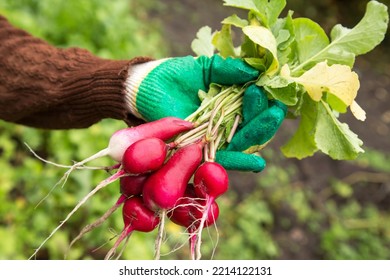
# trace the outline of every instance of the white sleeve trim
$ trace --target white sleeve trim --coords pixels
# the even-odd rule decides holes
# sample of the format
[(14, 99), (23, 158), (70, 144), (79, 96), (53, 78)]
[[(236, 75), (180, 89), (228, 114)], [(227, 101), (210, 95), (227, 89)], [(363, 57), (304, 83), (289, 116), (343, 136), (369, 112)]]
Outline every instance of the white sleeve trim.
[(124, 83), (125, 87), (125, 99), (126, 105), (129, 111), (135, 116), (139, 118), (143, 118), (139, 113), (136, 107), (136, 100), (139, 88), (142, 82), (149, 73), (155, 68), (167, 59), (159, 59), (161, 60), (156, 60), (138, 64), (132, 65), (129, 68), (128, 75)]

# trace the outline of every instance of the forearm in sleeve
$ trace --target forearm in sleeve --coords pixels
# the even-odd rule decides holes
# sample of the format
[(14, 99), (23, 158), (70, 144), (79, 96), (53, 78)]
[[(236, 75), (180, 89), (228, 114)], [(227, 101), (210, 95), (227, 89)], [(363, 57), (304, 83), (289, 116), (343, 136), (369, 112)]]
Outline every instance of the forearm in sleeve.
[(128, 74), (129, 67), (133, 64), (149, 61), (149, 58), (140, 57), (130, 60), (113, 60), (100, 58), (83, 49), (77, 48), (57, 48), (38, 38), (32, 36), (26, 32), (11, 25), (4, 17), (0, 16), (0, 119), (29, 126), (51, 129), (85, 128), (105, 118), (110, 118), (123, 120), (129, 124), (136, 124), (140, 121), (130, 114), (124, 99), (124, 84)]

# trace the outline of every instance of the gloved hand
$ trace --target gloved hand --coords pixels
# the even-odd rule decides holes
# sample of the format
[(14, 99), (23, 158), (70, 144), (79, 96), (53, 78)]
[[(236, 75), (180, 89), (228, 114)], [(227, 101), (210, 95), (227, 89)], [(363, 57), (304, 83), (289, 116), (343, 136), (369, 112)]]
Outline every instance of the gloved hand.
[[(129, 77), (127, 81), (127, 102), (132, 114), (147, 121), (153, 121), (168, 116), (174, 116), (184, 119), (198, 108), (200, 104), (198, 93), (199, 89), (207, 92), (211, 83), (225, 85), (242, 84), (257, 79), (259, 72), (240, 59), (228, 58), (224, 59), (218, 55), (210, 57), (203, 56), (196, 58), (190, 56), (157, 60), (132, 66), (129, 71)], [(265, 168), (265, 161), (258, 155), (241, 153), (251, 147), (264, 144), (272, 138), (285, 116), (285, 108), (279, 103), (269, 105), (266, 95), (257, 86), (251, 85), (244, 94), (243, 113), (243, 122), (226, 150), (217, 152), (216, 161), (222, 164), (227, 169), (231, 170), (252, 171), (258, 172)]]
[(207, 92), (210, 84), (215, 83), (223, 85), (243, 84), (249, 81), (254, 80), (258, 77), (259, 72), (241, 60), (230, 58), (224, 59), (217, 54), (211, 57), (201, 56), (197, 58), (190, 56), (157, 60), (132, 66), (129, 70), (129, 77), (127, 81), (127, 102), (133, 115), (148, 121), (153, 121), (168, 116), (173, 116), (181, 118), (185, 118), (195, 111), (200, 105), (200, 101), (198, 97), (198, 90), (200, 89)]

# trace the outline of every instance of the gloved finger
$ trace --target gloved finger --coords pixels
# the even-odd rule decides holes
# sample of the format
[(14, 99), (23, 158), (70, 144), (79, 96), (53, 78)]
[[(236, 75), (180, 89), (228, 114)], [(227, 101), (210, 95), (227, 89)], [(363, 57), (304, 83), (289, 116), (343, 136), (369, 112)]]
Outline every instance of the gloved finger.
[(201, 64), (204, 70), (204, 82), (207, 88), (211, 83), (214, 83), (224, 85), (243, 84), (250, 81), (256, 80), (259, 76), (260, 72), (251, 66), (241, 59), (237, 58), (231, 58), (229, 57), (225, 59), (218, 55), (211, 56), (213, 57), (200, 56), (196, 61)]
[(262, 157), (255, 154), (247, 154), (237, 151), (231, 151), (221, 150), (216, 153), (216, 162), (222, 165), (225, 169), (230, 170), (234, 170), (248, 172), (261, 172), (265, 168), (266, 164), (265, 160)]
[(283, 121), (286, 115), (287, 110), (285, 105), (283, 103), (276, 101), (270, 103), (270, 107), (258, 115), (254, 118), (246, 125), (237, 131), (232, 140), (227, 147), (226, 150), (231, 151), (244, 151), (252, 147), (261, 146), (267, 143), (273, 137)]
[(251, 120), (268, 108), (268, 100), (267, 96), (263, 90), (259, 87), (254, 84), (248, 86), (244, 93), (243, 98), (243, 108), (242, 112), (243, 116), (243, 120), (239, 127), (245, 126)]

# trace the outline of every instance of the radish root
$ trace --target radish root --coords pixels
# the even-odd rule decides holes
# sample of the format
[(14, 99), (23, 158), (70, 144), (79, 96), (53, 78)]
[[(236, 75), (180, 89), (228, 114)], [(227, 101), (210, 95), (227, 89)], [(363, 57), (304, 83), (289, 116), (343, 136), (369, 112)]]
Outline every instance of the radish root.
[(154, 258), (155, 260), (159, 260), (161, 255), (161, 247), (164, 234), (165, 218), (166, 214), (166, 210), (162, 210), (160, 213), (160, 222), (158, 228), (158, 233), (155, 244), (155, 251)]
[(86, 225), (77, 236), (73, 239), (69, 245), (68, 250), (68, 252), (75, 243), (79, 240), (87, 233), (91, 231), (99, 226), (105, 221), (107, 220), (109, 216), (117, 210), (122, 204), (125, 200), (127, 198), (123, 195), (121, 195), (116, 203), (104, 213), (101, 217), (91, 224)]
[(50, 234), (40, 245), (30, 257), (29, 259), (32, 259), (38, 252), (47, 241), (54, 235), (56, 231), (62, 227), (71, 217), (86, 201), (101, 189), (105, 187), (119, 178), (125, 174), (124, 170), (119, 170), (118, 172), (108, 178), (104, 180), (100, 183), (89, 193), (81, 200), (67, 216)]

